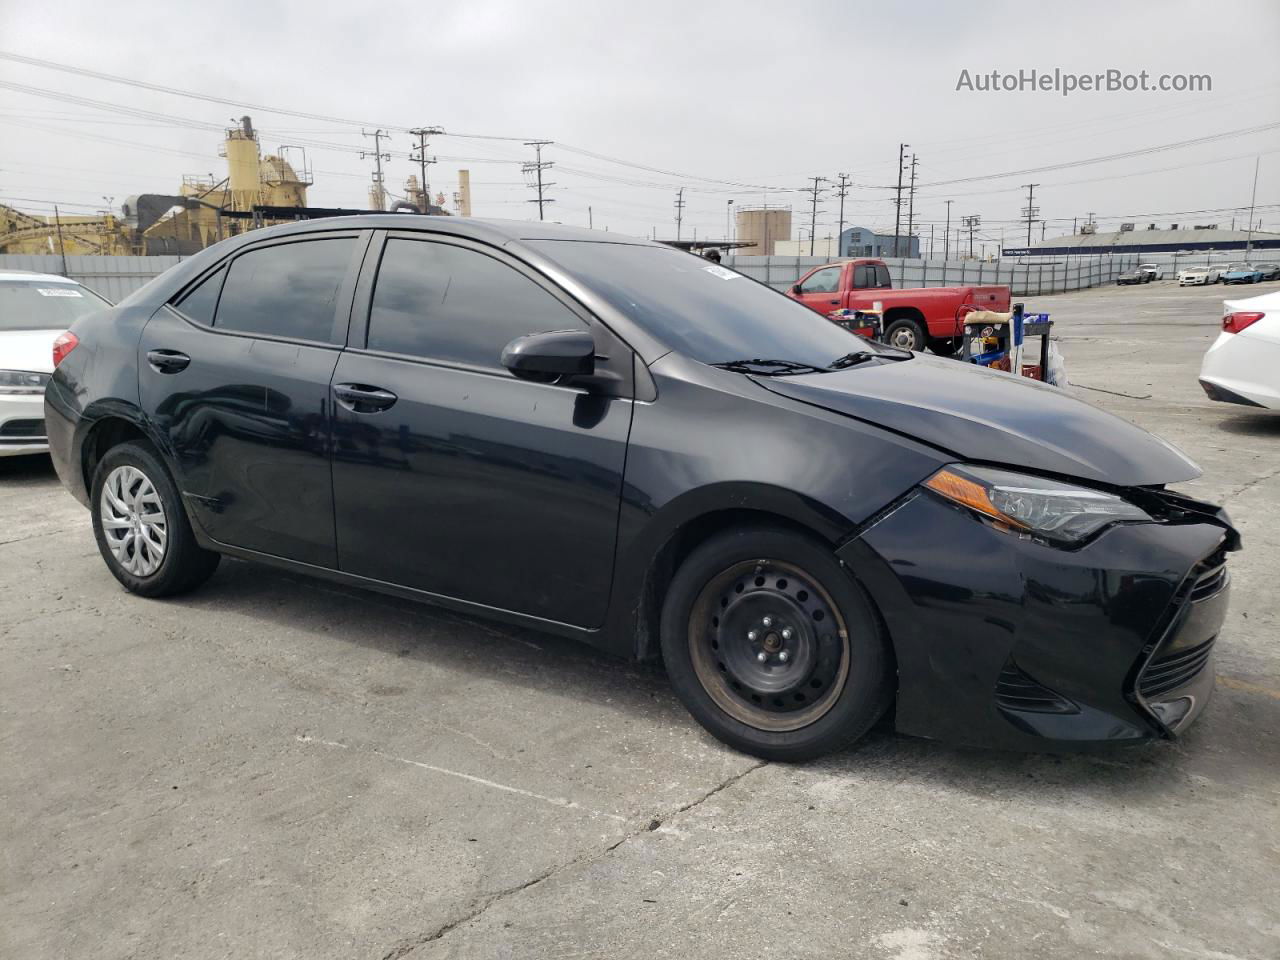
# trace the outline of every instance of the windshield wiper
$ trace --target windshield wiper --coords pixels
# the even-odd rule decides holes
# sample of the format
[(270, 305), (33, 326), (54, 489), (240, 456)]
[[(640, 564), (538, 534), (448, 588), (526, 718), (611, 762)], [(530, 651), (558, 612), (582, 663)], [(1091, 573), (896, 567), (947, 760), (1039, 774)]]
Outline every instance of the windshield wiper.
[(872, 359), (882, 358), (890, 360), (904, 360), (910, 358), (910, 351), (900, 351), (890, 348), (882, 348), (878, 350), (861, 350), (850, 352), (836, 359), (830, 364), (829, 369), (837, 370), (847, 368)]
[(733, 372), (754, 374), (765, 376), (778, 376), (805, 373), (826, 372), (824, 368), (794, 361), (755, 358), (755, 359), (734, 360), (709, 364), (715, 367)]

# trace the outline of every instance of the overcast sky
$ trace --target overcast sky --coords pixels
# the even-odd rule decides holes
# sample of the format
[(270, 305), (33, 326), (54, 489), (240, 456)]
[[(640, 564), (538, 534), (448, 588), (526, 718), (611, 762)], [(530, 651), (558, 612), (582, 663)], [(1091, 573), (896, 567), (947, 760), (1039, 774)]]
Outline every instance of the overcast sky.
[[(515, 139), (434, 138), (431, 188), (453, 193), (459, 168), (471, 169), (474, 215), (522, 219), (537, 216), (519, 163), (533, 158), (521, 139), (552, 139), (548, 219), (586, 225), (639, 234), (673, 237), (675, 191), (685, 187), (684, 236), (724, 236), (727, 205), (792, 204), (798, 226), (808, 227), (807, 177), (851, 175), (845, 222), (892, 233), (898, 143), (918, 155), (916, 216), (926, 243), (934, 223), (940, 249), (946, 199), (953, 199), (952, 226), (966, 213), (982, 216), (981, 237), (1024, 242), (1025, 183), (1033, 182), (1049, 235), (1072, 232), (1072, 219), (1095, 211), (1101, 230), (1123, 221), (1231, 224), (1234, 208), (1249, 207), (1255, 158), (1261, 156), (1255, 219), (1280, 230), (1280, 127), (1139, 156), (993, 179), (992, 175), (1108, 156), (1280, 122), (1280, 3), (1268, 0), (1221, 3), (839, 2), (437, 2), (338, 4), (227, 0), (213, 4), (0, 0), (0, 50), (232, 100), (355, 121), (315, 120), (251, 110), (265, 151), (306, 138), (350, 148), (307, 148), (316, 182), (309, 195), (312, 205), (364, 207), (371, 166), (359, 122)], [(0, 88), (0, 201), (41, 213), (55, 199), (80, 213), (139, 192), (176, 192), (183, 174), (224, 175), (217, 128), (246, 110), (0, 59), (0, 81), (182, 118), (191, 127)], [(1212, 92), (957, 92), (960, 75), (1033, 68), (1089, 74), (1105, 71), (1211, 75)], [(386, 180), (392, 193), (402, 193), (412, 138), (393, 131)], [(818, 236), (835, 232), (838, 206), (827, 189), (819, 205)]]

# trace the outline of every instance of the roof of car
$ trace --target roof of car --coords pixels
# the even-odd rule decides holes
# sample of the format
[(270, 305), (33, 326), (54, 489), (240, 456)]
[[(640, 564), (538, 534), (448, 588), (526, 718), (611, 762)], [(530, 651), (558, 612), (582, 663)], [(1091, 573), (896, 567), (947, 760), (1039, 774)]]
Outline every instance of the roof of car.
[(436, 232), (472, 237), (499, 244), (514, 240), (570, 240), (625, 244), (656, 245), (653, 241), (628, 235), (545, 222), (461, 217), (427, 216), (410, 214), (364, 214), (360, 215), (322, 218), (285, 224), (252, 232), (254, 236), (279, 235), (348, 228), (407, 229), (429, 229)]
[(0, 270), (0, 282), (29, 281), (35, 281), (57, 283), (78, 284), (78, 281), (63, 276), (18, 270)]

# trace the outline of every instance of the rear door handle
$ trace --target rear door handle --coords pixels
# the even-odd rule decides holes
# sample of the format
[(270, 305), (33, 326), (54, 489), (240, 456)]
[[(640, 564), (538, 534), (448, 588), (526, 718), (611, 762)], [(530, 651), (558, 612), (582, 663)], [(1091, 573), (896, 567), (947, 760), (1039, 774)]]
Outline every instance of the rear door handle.
[(387, 409), (394, 405), (398, 398), (396, 394), (381, 388), (362, 384), (345, 383), (333, 385), (333, 392), (338, 402), (348, 409), (358, 413), (376, 413)]
[(188, 367), (191, 361), (189, 356), (177, 351), (161, 349), (147, 351), (146, 357), (148, 362), (153, 369), (162, 374), (172, 374), (180, 372)]

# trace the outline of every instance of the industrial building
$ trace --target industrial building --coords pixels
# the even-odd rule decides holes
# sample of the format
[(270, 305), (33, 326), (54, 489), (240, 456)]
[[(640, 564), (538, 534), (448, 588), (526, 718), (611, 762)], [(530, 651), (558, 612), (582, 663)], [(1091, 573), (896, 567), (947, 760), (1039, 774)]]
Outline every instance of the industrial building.
[[(184, 176), (177, 193), (149, 193), (128, 197), (119, 214), (106, 210), (92, 216), (36, 215), (0, 204), (0, 253), (82, 255), (190, 255), (226, 237), (266, 225), (306, 217), (373, 211), (308, 207), (307, 190), (314, 183), (303, 148), (284, 145), (264, 157), (251, 118), (246, 116), (226, 132), (218, 154), (226, 159), (227, 175), (223, 178)], [(406, 199), (393, 204), (392, 208), (446, 216), (443, 194), (433, 204), (413, 175), (404, 184)], [(462, 216), (471, 213), (469, 171), (461, 170), (455, 205)], [(374, 211), (385, 209), (386, 194), (376, 176), (370, 195)]]
[(1280, 249), (1280, 233), (1257, 231), (1221, 229), (1216, 224), (1185, 227), (1174, 224), (1166, 229), (1150, 223), (1145, 229), (1135, 229), (1135, 224), (1122, 224), (1119, 231), (1096, 233), (1088, 223), (1079, 233), (1047, 239), (1027, 246), (1003, 247), (1003, 256), (1042, 256), (1089, 255), (1115, 253), (1138, 254), (1166, 254), (1192, 252), (1218, 252)]
[(893, 257), (920, 258), (920, 242), (919, 237), (903, 234), (899, 236), (880, 234), (863, 227), (849, 227), (840, 234), (839, 257)]

